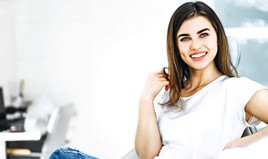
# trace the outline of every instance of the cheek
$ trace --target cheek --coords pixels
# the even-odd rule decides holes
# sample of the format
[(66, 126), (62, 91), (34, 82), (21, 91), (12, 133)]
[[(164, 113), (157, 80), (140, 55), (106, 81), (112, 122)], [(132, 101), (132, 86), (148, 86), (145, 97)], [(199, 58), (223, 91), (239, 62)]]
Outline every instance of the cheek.
[(218, 44), (216, 42), (213, 46), (213, 51), (215, 54), (216, 55), (218, 51)]
[(180, 51), (179, 54), (182, 60), (182, 61), (186, 63), (187, 61), (187, 54), (184, 53), (186, 52)]
[(179, 50), (179, 54), (180, 56), (183, 60), (184, 62), (187, 57), (188, 57), (190, 48), (187, 44), (182, 44), (184, 45), (178, 45)]
[(183, 60), (185, 59), (185, 50), (184, 49), (179, 47), (179, 51), (178, 52), (180, 53), (178, 53)]
[(212, 38), (210, 42), (211, 46), (210, 46), (213, 50), (214, 53), (215, 51), (215, 55), (218, 51), (218, 46), (217, 37), (215, 36), (216, 37)]
[(218, 46), (217, 41), (213, 40), (209, 40), (211, 41), (207, 41), (207, 47), (210, 51), (212, 54), (217, 54), (218, 50)]
[(182, 56), (186, 56), (184, 55), (186, 54), (188, 49), (187, 50), (187, 45), (183, 44), (183, 45), (178, 44), (179, 52), (181, 53), (178, 53)]

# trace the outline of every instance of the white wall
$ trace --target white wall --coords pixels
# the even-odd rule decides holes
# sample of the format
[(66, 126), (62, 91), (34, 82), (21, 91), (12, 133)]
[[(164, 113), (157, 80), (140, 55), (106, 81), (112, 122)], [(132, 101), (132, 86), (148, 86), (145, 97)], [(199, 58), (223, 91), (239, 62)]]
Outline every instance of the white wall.
[(71, 102), (76, 106), (78, 113), (71, 128), (71, 145), (82, 150), (87, 153), (106, 159), (118, 159), (134, 147), (134, 138), (136, 126), (138, 101), (141, 90), (149, 72), (158, 71), (161, 67), (166, 65), (165, 42), (167, 25), (170, 16), (176, 6), (176, 2), (172, 1), (151, 0), (147, 1), (141, 0), (116, 0), (112, 1), (96, 0), (23, 0), (18, 0), (15, 20), (17, 65), (18, 73), (17, 80), (25, 78), (26, 86), (26, 97), (35, 99), (45, 94), (51, 98), (58, 106)]
[(12, 2), (0, 1), (0, 86), (3, 87), (5, 98), (5, 102), (8, 106), (9, 100), (10, 92), (16, 90), (16, 86), (12, 84), (15, 83), (16, 75), (16, 64), (15, 47), (15, 43), (14, 14), (14, 9), (15, 5)]

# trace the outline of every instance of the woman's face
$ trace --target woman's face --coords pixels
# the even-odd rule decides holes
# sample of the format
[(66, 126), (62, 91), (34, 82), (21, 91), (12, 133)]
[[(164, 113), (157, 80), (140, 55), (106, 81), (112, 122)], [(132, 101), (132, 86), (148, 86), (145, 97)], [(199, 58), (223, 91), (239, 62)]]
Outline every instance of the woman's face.
[(187, 20), (183, 22), (177, 34), (177, 43), (180, 53), (180, 55), (183, 61), (188, 65), (190, 70), (192, 69), (196, 70), (203, 69), (210, 67), (215, 67), (214, 59), (217, 53), (218, 48), (217, 39), (217, 35), (212, 25), (208, 19), (202, 16), (198, 16)]

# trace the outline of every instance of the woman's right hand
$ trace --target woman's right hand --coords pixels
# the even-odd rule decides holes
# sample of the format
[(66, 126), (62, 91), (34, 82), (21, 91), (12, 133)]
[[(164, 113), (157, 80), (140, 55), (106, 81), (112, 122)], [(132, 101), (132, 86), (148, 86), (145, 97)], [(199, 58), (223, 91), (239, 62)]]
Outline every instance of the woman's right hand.
[(165, 89), (168, 90), (169, 88), (169, 83), (168, 79), (164, 73), (163, 71), (158, 71), (160, 72), (151, 73), (148, 77), (145, 85), (141, 95), (144, 99), (147, 99), (154, 100), (154, 99), (165, 85)]

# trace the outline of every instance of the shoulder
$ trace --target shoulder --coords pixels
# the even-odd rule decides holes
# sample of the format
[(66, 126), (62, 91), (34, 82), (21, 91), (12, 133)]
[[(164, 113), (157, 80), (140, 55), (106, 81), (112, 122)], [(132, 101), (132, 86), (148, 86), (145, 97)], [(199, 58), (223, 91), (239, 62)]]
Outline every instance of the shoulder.
[(246, 104), (251, 98), (254, 94), (260, 90), (265, 89), (265, 86), (262, 85), (246, 77), (233, 77), (231, 78), (227, 78), (224, 82), (224, 86), (226, 90), (226, 95), (231, 98), (230, 99), (234, 100), (239, 103), (243, 106), (247, 105)]
[(240, 77), (227, 77), (227, 80), (226, 81), (231, 84), (237, 84), (243, 82), (241, 83), (255, 82), (246, 77), (242, 76)]
[(261, 89), (265, 88), (264, 86), (246, 77), (230, 77), (226, 78), (225, 82), (224, 82), (227, 86), (232, 88), (233, 89), (235, 88), (244, 90), (255, 89)]

